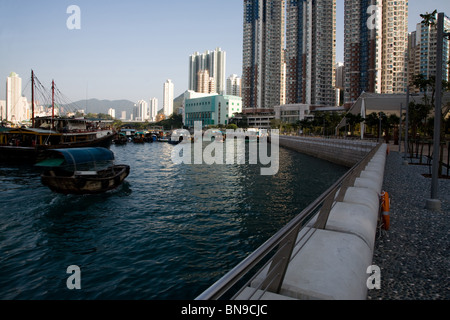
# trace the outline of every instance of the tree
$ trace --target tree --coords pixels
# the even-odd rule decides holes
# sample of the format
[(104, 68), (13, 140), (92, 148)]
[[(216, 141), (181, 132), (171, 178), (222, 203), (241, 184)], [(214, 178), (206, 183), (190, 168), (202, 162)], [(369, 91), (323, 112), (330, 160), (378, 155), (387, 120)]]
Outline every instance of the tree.
[(375, 127), (377, 129), (376, 134), (378, 134), (379, 118), (378, 114), (375, 112), (373, 112), (366, 116), (365, 120), (365, 124), (367, 125), (369, 130), (368, 131), (373, 135), (375, 135), (374, 130)]
[(362, 114), (356, 114), (356, 115), (349, 112), (345, 115), (346, 120), (350, 127), (350, 131), (352, 136), (355, 125), (364, 121), (364, 118), (360, 115)]
[[(424, 132), (429, 132), (426, 125), (431, 123), (427, 119), (433, 109), (435, 110), (435, 105), (436, 81), (442, 81), (442, 94), (446, 91), (450, 90), (450, 83), (444, 80), (438, 79), (434, 76), (429, 77), (428, 79), (423, 75), (419, 75), (414, 78), (413, 85), (420, 89), (420, 91), (424, 93), (423, 104), (417, 104), (412, 103), (408, 106), (411, 114), (416, 117), (411, 124), (413, 130), (418, 130), (418, 127), (422, 125)], [(437, 29), (437, 10), (434, 10), (432, 13), (420, 14), (423, 19), (421, 23), (427, 26), (431, 26)], [(440, 137), (440, 141), (445, 141), (445, 126), (444, 121), (449, 111), (449, 105), (445, 106), (442, 106), (441, 110)], [(439, 167), (438, 171), (440, 176), (442, 172), (443, 152), (443, 145), (441, 145)], [(450, 37), (450, 33), (444, 33), (444, 37), (446, 38)], [(431, 91), (431, 99), (428, 99), (429, 88)], [(414, 136), (418, 133), (413, 131)], [(442, 41), (444, 39), (438, 39), (438, 41)]]

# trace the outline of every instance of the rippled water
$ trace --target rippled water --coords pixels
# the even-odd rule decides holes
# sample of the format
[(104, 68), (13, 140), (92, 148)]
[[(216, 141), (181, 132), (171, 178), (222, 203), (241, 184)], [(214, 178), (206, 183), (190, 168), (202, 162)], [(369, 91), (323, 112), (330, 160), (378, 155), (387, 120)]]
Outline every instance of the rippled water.
[[(271, 236), (345, 173), (346, 168), (281, 148), (279, 173), (274, 176), (261, 176), (259, 165), (174, 165), (171, 160), (172, 146), (164, 142), (140, 145), (111, 146), (117, 162), (129, 164), (132, 169), (125, 183), (117, 189), (102, 195), (66, 196), (55, 194), (41, 184), (38, 171), (29, 167), (0, 167), (0, 299), (193, 299), (201, 293)], [(65, 284), (69, 276), (65, 271), (72, 264), (81, 268), (81, 290), (69, 290)]]

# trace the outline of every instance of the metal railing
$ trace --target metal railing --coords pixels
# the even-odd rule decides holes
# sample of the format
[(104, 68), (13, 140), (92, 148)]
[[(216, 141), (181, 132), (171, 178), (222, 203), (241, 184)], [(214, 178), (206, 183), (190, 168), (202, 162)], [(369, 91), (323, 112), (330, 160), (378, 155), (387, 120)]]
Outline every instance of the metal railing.
[[(246, 289), (250, 288), (254, 292), (246, 293), (246, 300), (258, 293), (260, 298), (267, 292), (276, 293), (280, 292), (289, 263), (317, 229), (324, 229), (330, 212), (335, 203), (343, 200), (348, 187), (353, 186), (356, 179), (365, 168), (382, 144), (378, 144), (361, 160), (356, 164), (298, 215), (245, 259), (210, 287), (196, 298), (196, 300), (211, 300), (226, 299), (233, 300), (237, 298), (242, 299), (241, 293)], [(300, 238), (298, 232), (317, 216), (317, 218), (313, 225), (312, 232), (306, 232)], [(300, 248), (295, 247), (301, 242)], [(268, 271), (264, 276), (262, 271)]]

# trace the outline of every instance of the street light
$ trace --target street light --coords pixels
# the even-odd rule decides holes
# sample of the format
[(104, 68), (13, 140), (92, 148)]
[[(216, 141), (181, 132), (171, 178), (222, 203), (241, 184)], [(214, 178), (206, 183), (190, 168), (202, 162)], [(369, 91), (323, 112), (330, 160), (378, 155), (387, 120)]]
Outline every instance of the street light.
[(442, 60), (443, 52), (443, 43), (444, 37), (446, 38), (450, 37), (450, 33), (444, 33), (444, 13), (438, 13), (437, 30), (437, 38), (436, 61), (436, 72), (435, 111), (434, 126), (433, 149), (432, 175), (431, 192), (431, 199), (426, 199), (426, 208), (433, 210), (440, 210), (441, 206), (441, 202), (438, 198), (438, 178), (440, 173), (439, 170), (440, 140), (441, 116), (442, 94), (441, 96), (442, 88), (442, 76), (443, 58)]
[(409, 83), (407, 84), (406, 103), (406, 110), (405, 129), (405, 145), (404, 156), (404, 160), (403, 164), (408, 164), (407, 158), (408, 148), (408, 140), (409, 120), (409, 108), (410, 98), (409, 87)]

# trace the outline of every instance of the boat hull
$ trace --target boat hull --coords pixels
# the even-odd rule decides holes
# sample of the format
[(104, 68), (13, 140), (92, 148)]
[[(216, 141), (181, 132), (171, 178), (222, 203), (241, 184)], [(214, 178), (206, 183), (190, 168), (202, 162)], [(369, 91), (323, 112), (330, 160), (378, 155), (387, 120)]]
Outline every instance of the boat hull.
[(5, 163), (10, 163), (33, 164), (46, 158), (48, 150), (57, 149), (74, 148), (95, 147), (99, 147), (110, 148), (114, 135), (108, 135), (94, 140), (72, 143), (66, 143), (55, 145), (39, 145), (35, 147), (6, 146), (0, 146), (0, 162)]
[(122, 184), (125, 179), (129, 174), (131, 168), (127, 165), (116, 165), (104, 170), (98, 172), (98, 175), (91, 175), (75, 174), (69, 177), (63, 176), (58, 176), (51, 173), (52, 171), (44, 173), (41, 177), (41, 183), (54, 192), (62, 194), (74, 194), (78, 195), (89, 194), (99, 194), (115, 189)]

